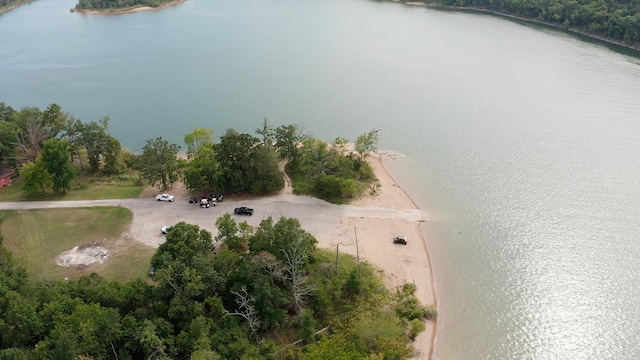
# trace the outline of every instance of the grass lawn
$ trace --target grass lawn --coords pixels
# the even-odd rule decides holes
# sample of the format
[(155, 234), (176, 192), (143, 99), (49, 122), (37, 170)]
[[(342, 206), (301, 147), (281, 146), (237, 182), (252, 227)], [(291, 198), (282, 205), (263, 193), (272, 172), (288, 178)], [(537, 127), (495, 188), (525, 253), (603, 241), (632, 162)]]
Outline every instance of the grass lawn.
[[(113, 207), (96, 207), (94, 208), (50, 209), (0, 212), (3, 220), (0, 229), (4, 239), (3, 246), (12, 253), (17, 264), (26, 268), (32, 280), (42, 280), (56, 278), (76, 279), (83, 275), (95, 272), (109, 280), (125, 281), (137, 277), (145, 278), (148, 271), (150, 259), (156, 250), (122, 236), (132, 221), (133, 214), (127, 208)], [(54, 262), (60, 254), (77, 246), (87, 245), (99, 245), (109, 250), (109, 261), (103, 264), (82, 265), (70, 267), (61, 267)]]
[(137, 185), (133, 182), (129, 181), (102, 181), (95, 179), (72, 182), (71, 190), (65, 193), (57, 194), (50, 190), (40, 194), (30, 197), (25, 196), (22, 190), (22, 179), (18, 178), (12, 186), (0, 188), (0, 201), (4, 202), (23, 201), (28, 201), (87, 200), (109, 199), (132, 198), (138, 197), (145, 188), (145, 185)]

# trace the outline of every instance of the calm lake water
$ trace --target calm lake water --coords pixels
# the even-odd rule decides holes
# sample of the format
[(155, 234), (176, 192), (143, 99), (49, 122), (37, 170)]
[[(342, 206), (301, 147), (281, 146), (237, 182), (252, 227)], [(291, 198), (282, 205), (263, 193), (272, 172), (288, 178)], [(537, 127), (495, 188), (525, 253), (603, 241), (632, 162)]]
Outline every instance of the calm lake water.
[(138, 152), (147, 140), (160, 136), (181, 145), (183, 136), (197, 127), (210, 128), (219, 136), (228, 128), (252, 133), (266, 115), (274, 125), (300, 123), (310, 134), (331, 142), (337, 135), (352, 139), (375, 128), (381, 129), (380, 147), (408, 155), (391, 168), (433, 221), (426, 225), (437, 284), (440, 318), (434, 358), (443, 360), (498, 359), (640, 359), (640, 305), (640, 60), (553, 30), (523, 25), (491, 16), (443, 11), (365, 0), (249, 0), (243, 1), (193, 0), (170, 9), (117, 16), (89, 16), (70, 13), (75, 0), (40, 0), (0, 16), (0, 100), (16, 108), (56, 103), (85, 122), (111, 116), (111, 133), (126, 147)]

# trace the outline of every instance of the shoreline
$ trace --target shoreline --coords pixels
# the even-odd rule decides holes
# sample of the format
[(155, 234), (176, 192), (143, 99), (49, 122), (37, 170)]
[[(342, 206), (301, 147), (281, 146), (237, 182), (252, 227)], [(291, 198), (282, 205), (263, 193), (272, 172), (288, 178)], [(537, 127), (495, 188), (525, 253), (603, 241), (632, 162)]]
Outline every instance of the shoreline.
[(91, 10), (83, 9), (77, 10), (74, 8), (70, 9), (71, 12), (80, 14), (93, 15), (116, 15), (132, 13), (147, 11), (151, 11), (160, 10), (169, 7), (175, 6), (189, 0), (174, 0), (170, 2), (157, 7), (141, 6), (132, 8), (124, 9), (104, 10), (106, 11), (95, 10)]
[(32, 2), (34, 0), (23, 0), (25, 1), (20, 1), (9, 6), (5, 8), (0, 8), (0, 15), (1, 15), (12, 10), (17, 8), (23, 5), (26, 5)]
[(633, 51), (636, 55), (640, 55), (640, 44), (629, 44), (622, 41), (607, 38), (601, 35), (589, 33), (585, 32), (573, 27), (568, 27), (558, 24), (553, 23), (531, 18), (527, 18), (505, 13), (498, 12), (494, 10), (487, 9), (476, 7), (467, 7), (447, 6), (431, 2), (421, 1), (388, 0), (392, 2), (410, 6), (419, 6), (434, 9), (486, 14), (543, 26), (559, 30), (565, 31), (574, 35), (581, 36), (592, 41), (600, 42), (610, 46), (615, 46), (629, 51)]
[[(387, 251), (379, 253), (375, 250), (375, 245), (363, 243), (365, 260), (384, 270), (388, 286), (394, 288), (405, 282), (414, 283), (417, 287), (416, 295), (424, 305), (431, 305), (438, 310), (437, 290), (428, 243), (428, 234), (424, 226), (427, 220), (423, 215), (423, 219), (416, 221), (383, 220), (379, 219), (372, 224), (370, 220), (348, 218), (343, 218), (344, 224), (358, 227), (358, 238), (363, 231), (365, 238), (373, 237), (388, 228), (397, 231), (408, 231), (404, 235), (409, 235), (409, 245), (413, 256), (406, 255), (401, 247), (397, 255), (401, 259), (400, 264), (392, 262), (389, 257), (394, 254)], [(367, 196), (350, 203), (354, 206), (379, 206), (382, 202), (385, 207), (399, 210), (406, 209), (415, 209), (423, 211), (405, 190), (398, 183), (384, 163), (401, 160), (405, 156), (393, 152), (381, 151), (375, 153), (367, 159), (381, 185), (378, 194)], [(413, 345), (416, 351), (416, 355), (412, 359), (430, 360), (433, 355), (437, 333), (438, 317), (426, 323), (426, 330), (417, 337)]]

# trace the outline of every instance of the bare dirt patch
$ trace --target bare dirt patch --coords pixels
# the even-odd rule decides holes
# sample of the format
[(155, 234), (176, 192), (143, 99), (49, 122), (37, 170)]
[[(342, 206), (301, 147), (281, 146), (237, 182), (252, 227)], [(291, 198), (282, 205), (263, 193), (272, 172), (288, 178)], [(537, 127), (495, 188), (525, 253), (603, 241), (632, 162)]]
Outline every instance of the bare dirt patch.
[(83, 244), (66, 251), (59, 255), (55, 260), (56, 264), (62, 267), (70, 267), (83, 268), (95, 263), (103, 264), (110, 260), (110, 253), (108, 249), (98, 244)]

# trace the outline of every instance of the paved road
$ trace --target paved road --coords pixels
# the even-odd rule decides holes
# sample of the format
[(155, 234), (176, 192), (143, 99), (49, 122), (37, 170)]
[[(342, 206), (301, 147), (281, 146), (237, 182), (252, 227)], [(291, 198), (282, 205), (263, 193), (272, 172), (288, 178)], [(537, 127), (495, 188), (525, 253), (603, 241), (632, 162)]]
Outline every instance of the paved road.
[(162, 226), (175, 224), (180, 221), (195, 224), (216, 234), (215, 222), (218, 216), (228, 212), (232, 214), (235, 207), (247, 206), (255, 209), (253, 216), (244, 216), (232, 215), (239, 221), (246, 221), (253, 226), (259, 225), (260, 221), (271, 215), (276, 222), (281, 216), (297, 218), (304, 229), (318, 237), (328, 236), (335, 240), (345, 236), (349, 230), (342, 227), (340, 219), (344, 217), (394, 219), (412, 221), (423, 221), (427, 219), (419, 209), (405, 209), (399, 210), (380, 207), (364, 207), (344, 205), (334, 205), (312, 197), (284, 194), (274, 196), (243, 201), (225, 200), (214, 207), (200, 208), (198, 204), (190, 204), (187, 199), (176, 198), (175, 202), (160, 202), (152, 198), (112, 199), (102, 200), (11, 202), (0, 202), (0, 210), (15, 210), (106, 206), (122, 206), (131, 210), (134, 215), (133, 222), (127, 235), (134, 239), (155, 247), (164, 241), (164, 236), (160, 232)]

